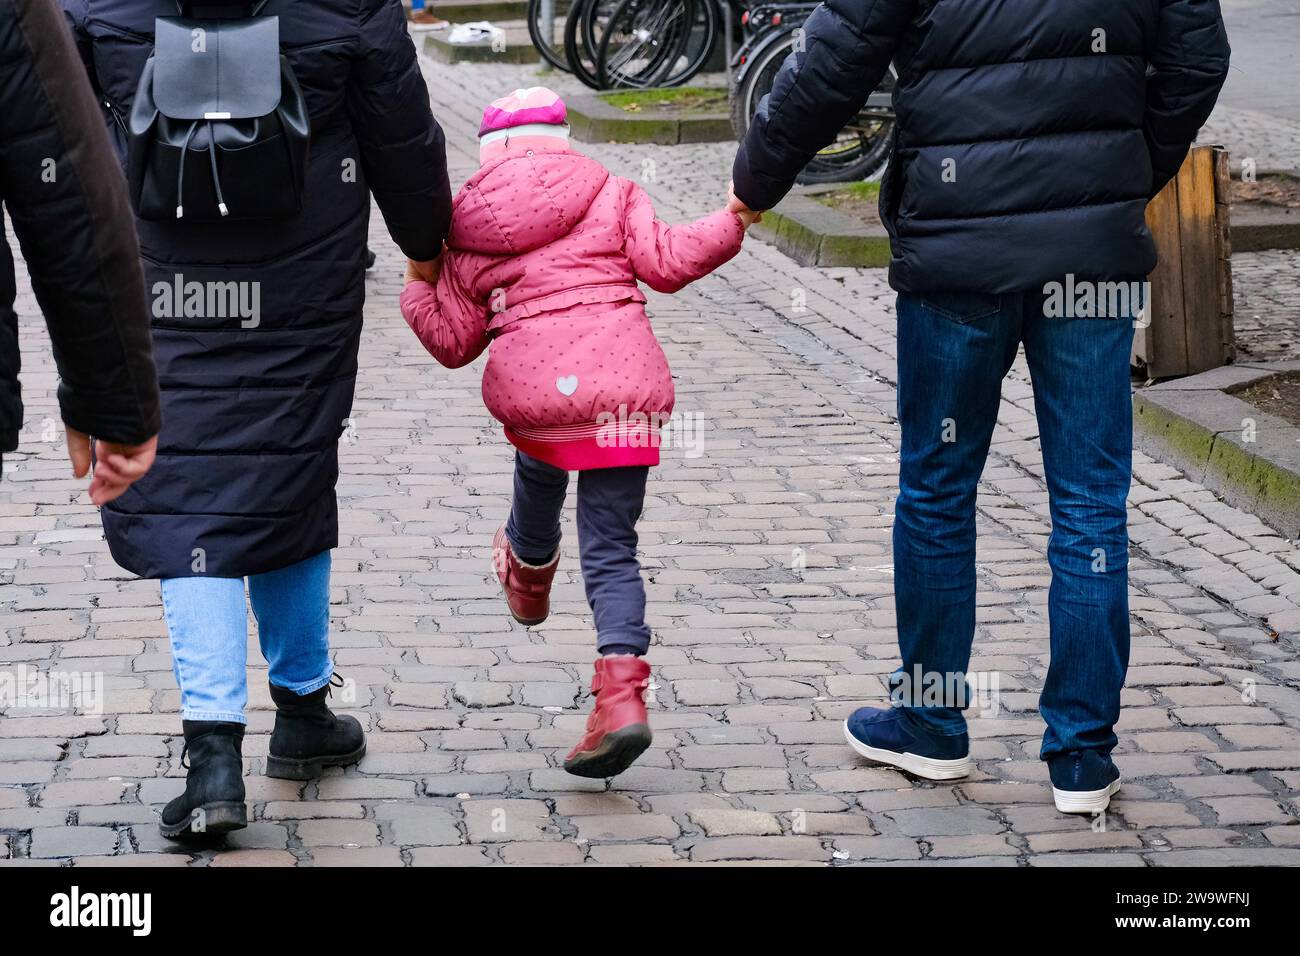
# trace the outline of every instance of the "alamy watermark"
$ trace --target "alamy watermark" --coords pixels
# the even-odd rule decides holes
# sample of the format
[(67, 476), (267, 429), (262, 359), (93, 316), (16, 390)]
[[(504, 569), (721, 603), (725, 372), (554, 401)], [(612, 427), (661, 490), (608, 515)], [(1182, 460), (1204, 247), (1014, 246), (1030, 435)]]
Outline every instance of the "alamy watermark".
[(957, 709), (971, 708), (982, 718), (996, 717), (1000, 712), (1000, 672), (951, 672), (927, 671), (915, 664), (911, 670), (900, 669), (889, 675), (888, 681), (891, 707), (945, 707)]
[(627, 404), (620, 404), (616, 411), (602, 411), (596, 417), (597, 426), (596, 445), (602, 448), (635, 448), (654, 447), (662, 450), (680, 448), (686, 458), (694, 459), (703, 456), (704, 433), (708, 421), (702, 415), (675, 410), (671, 413), (656, 411), (651, 412), (629, 411)]
[(207, 281), (187, 280), (179, 273), (174, 275), (171, 282), (159, 281), (154, 283), (151, 290), (153, 295), (152, 315), (159, 319), (180, 318), (239, 319), (242, 328), (255, 328), (260, 325), (260, 281)]
[(75, 711), (91, 716), (100, 716), (104, 711), (104, 672), (43, 671), (20, 664), (12, 669), (0, 670), (0, 709), (29, 709)]
[(1146, 281), (1101, 281), (1079, 280), (1072, 274), (1066, 274), (1064, 282), (1049, 282), (1044, 285), (1044, 316), (1048, 318), (1131, 318), (1135, 327), (1143, 328), (1150, 324), (1148, 313), (1150, 298), (1150, 283)]

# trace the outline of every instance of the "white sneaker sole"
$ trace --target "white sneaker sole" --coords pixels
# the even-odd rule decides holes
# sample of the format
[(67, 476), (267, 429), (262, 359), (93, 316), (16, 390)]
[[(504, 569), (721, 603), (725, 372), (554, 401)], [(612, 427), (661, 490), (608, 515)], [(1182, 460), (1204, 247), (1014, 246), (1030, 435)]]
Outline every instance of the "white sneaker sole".
[(1117, 778), (1108, 786), (1096, 791), (1070, 791), (1053, 788), (1053, 795), (1056, 808), (1061, 813), (1086, 814), (1099, 813), (1107, 809), (1111, 796), (1121, 788), (1122, 778)]
[(962, 758), (948, 760), (929, 758), (915, 754), (895, 752), (867, 746), (852, 735), (846, 720), (843, 726), (843, 733), (848, 743), (857, 754), (873, 761), (895, 767), (927, 780), (940, 781), (958, 779), (968, 776), (974, 768), (974, 763), (969, 756)]

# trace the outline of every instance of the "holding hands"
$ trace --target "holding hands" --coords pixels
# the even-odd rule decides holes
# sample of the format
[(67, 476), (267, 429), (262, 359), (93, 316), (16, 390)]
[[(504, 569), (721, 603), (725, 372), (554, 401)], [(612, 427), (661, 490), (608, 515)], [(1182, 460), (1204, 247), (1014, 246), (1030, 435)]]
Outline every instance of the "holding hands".
[[(437, 284), (442, 265), (442, 254), (428, 261), (417, 261), (408, 259), (405, 275), (405, 282), (424, 281), (433, 284)], [(446, 245), (444, 241), (442, 252), (446, 252)]]
[(728, 182), (728, 198), (726, 206), (727, 211), (735, 213), (740, 217), (746, 230), (755, 223), (761, 221), (762, 213), (749, 209), (744, 202), (737, 197), (734, 191), (734, 182)]

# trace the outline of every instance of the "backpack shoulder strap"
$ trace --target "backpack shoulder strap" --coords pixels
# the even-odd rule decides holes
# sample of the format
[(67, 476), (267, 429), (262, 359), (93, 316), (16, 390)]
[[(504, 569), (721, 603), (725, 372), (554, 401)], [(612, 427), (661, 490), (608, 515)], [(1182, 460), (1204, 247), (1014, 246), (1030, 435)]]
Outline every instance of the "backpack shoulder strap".
[(161, 114), (176, 119), (245, 119), (268, 115), (278, 107), (281, 96), (281, 80), (278, 17), (269, 17), (241, 20), (198, 20), (168, 17), (155, 20), (155, 64), (153, 88), (154, 100)]

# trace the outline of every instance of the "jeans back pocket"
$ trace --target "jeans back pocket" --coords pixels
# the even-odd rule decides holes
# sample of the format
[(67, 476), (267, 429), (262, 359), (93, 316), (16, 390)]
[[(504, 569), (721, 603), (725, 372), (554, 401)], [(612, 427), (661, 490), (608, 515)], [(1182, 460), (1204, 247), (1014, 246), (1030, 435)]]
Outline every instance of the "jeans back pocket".
[(937, 292), (921, 294), (917, 297), (923, 308), (943, 318), (962, 324), (967, 324), (998, 313), (1001, 308), (1001, 295), (973, 292)]

